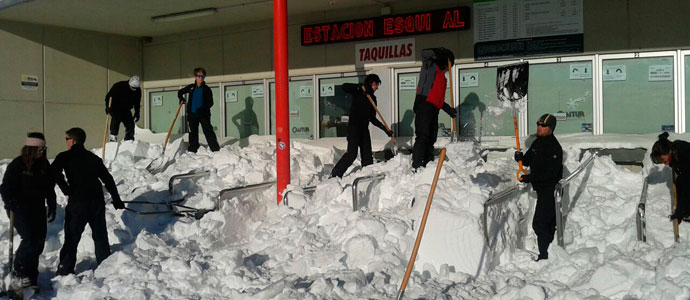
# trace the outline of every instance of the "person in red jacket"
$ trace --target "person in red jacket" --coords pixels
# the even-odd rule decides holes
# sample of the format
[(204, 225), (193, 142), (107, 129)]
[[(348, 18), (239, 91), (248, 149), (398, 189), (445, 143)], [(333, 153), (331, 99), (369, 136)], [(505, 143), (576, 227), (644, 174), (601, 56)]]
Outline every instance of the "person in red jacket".
[(442, 109), (454, 119), (456, 115), (456, 111), (445, 102), (445, 97), (447, 85), (445, 74), (448, 70), (448, 60), (453, 64), (454, 59), (454, 55), (450, 50), (443, 48), (434, 48), (432, 49), (424, 49), (421, 54), (422, 58), (422, 67), (420, 71), (415, 100), (413, 109), (415, 114), (415, 142), (413, 148), (413, 160), (412, 167), (415, 169), (425, 166), (430, 161), (434, 160), (434, 145), (437, 139), (439, 110)]

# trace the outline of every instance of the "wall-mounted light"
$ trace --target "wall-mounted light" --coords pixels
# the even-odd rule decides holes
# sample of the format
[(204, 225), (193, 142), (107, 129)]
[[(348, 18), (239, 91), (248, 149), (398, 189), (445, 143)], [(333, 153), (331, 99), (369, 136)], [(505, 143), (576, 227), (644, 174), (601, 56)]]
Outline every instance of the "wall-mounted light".
[(193, 18), (204, 16), (212, 15), (217, 13), (217, 8), (205, 8), (203, 9), (193, 10), (174, 13), (163, 15), (155, 16), (151, 17), (151, 22), (166, 22), (175, 21)]

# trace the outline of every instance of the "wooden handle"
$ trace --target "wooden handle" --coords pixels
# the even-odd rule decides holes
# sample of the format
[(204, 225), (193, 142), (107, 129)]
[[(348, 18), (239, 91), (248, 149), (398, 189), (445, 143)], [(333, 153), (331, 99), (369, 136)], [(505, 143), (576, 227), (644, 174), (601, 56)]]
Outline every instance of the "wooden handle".
[(399, 297), (403, 294), (411, 274), (418, 251), (420, 245), (428, 216), (433, 198), (435, 190), (443, 163), (445, 159), (446, 153), (446, 148), (443, 148), (441, 151), (437, 167), (429, 194), (426, 204), (425, 210), (421, 221), (417, 236), (411, 256), (399, 291)]
[[(367, 94), (365, 86), (362, 86), (362, 89), (365, 95), (375, 110), (377, 114), (381, 120), (384, 125), (384, 126), (389, 133), (391, 130), (387, 123), (378, 109), (372, 98)], [(395, 144), (395, 138), (392, 136), (390, 137), (393, 144)]]
[[(677, 242), (679, 241), (679, 224), (678, 219), (674, 219), (673, 223), (674, 235), (674, 241)], [(673, 212), (675, 213), (677, 209), (677, 192), (675, 184), (675, 182), (672, 187), (672, 191), (673, 197), (672, 201), (673, 207)]]
[(181, 102), (179, 105), (175, 115), (174, 119), (173, 119), (166, 137), (165, 141), (163, 145), (163, 155), (165, 154), (165, 150), (171, 134), (173, 128), (179, 115), (180, 111), (184, 104), (184, 102)]
[(112, 97), (110, 97), (109, 100), (108, 105), (108, 109), (109, 111), (106, 117), (105, 127), (103, 140), (102, 155), (102, 160), (105, 161), (105, 150), (107, 141), (110, 118), (110, 112), (112, 101)]
[(11, 209), (9, 212), (10, 225), (9, 223), (9, 250), (8, 254), (9, 258), (9, 272), (11, 273), (13, 270), (13, 261), (14, 251), (13, 247), (14, 229), (14, 213)]
[[(514, 113), (513, 118), (513, 119), (515, 134), (516, 143), (517, 151), (521, 151), (518, 128), (517, 118), (515, 114)], [(518, 161), (519, 166), (518, 170), (516, 174), (517, 180), (521, 182), (522, 180), (520, 173), (521, 174), (528, 175), (529, 173), (524, 169), (522, 160)]]
[[(455, 109), (454, 96), (453, 80), (452, 73), (452, 69), (451, 62), (452, 61), (448, 60), (448, 72), (449, 76), (450, 92), (450, 96), (451, 96), (450, 100), (450, 105), (452, 109)], [(455, 137), (457, 130), (455, 117), (453, 117), (452, 120), (452, 136)]]

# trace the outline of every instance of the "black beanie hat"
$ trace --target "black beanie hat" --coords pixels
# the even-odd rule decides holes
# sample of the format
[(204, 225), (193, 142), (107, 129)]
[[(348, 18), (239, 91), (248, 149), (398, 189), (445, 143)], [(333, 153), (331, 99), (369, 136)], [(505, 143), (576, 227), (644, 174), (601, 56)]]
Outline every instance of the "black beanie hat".
[(552, 115), (547, 113), (547, 114), (542, 115), (539, 119), (537, 123), (542, 123), (544, 124), (552, 130), (552, 132), (554, 131), (556, 126), (557, 122), (556, 118)]

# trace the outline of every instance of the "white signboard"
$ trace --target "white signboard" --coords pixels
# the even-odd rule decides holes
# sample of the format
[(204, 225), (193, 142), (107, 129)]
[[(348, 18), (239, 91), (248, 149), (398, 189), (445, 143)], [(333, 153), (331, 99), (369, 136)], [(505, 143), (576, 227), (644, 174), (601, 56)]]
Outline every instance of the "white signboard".
[(313, 94), (312, 91), (312, 86), (310, 85), (308, 86), (300, 86), (299, 91), (299, 97), (304, 98), (311, 98)]
[(322, 84), (320, 87), (320, 95), (321, 97), (334, 96), (335, 94), (335, 89), (334, 84)]
[(649, 73), (648, 80), (651, 81), (671, 81), (672, 79), (672, 66), (670, 65), (650, 65), (649, 68)]
[(21, 88), (25, 90), (30, 90), (34, 91), (38, 90), (38, 76), (32, 75), (22, 75), (21, 78)]
[(155, 95), (152, 97), (151, 104), (151, 105), (155, 107), (158, 106), (162, 106), (163, 104), (163, 96), (161, 95)]
[(364, 64), (375, 63), (404, 62), (413, 62), (415, 59), (415, 38), (409, 38), (407, 39), (392, 40), (377, 42), (356, 44), (355, 51), (355, 66), (363, 66)]
[(477, 72), (474, 72), (470, 73), (464, 73), (460, 74), (460, 87), (478, 87), (479, 85), (479, 77)]
[(603, 67), (603, 81), (625, 81), (626, 79), (626, 66), (624, 65), (609, 65)]
[(238, 90), (226, 90), (225, 95), (225, 101), (228, 102), (238, 102), (237, 91)]
[(252, 86), (251, 89), (252, 98), (263, 98), (264, 96), (264, 87), (262, 86)]
[(513, 0), (499, 0), (495, 1), (475, 1), (473, 13), (474, 39), (475, 43), (481, 42), (562, 35), (579, 34), (584, 33), (583, 8), (583, 0), (545, 0), (535, 1)]
[(399, 89), (402, 90), (415, 90), (417, 85), (416, 80), (416, 76), (400, 76), (399, 83)]
[(581, 63), (579, 64), (570, 64), (570, 69), (569, 78), (570, 80), (591, 79), (592, 75), (591, 64), (585, 63)]

